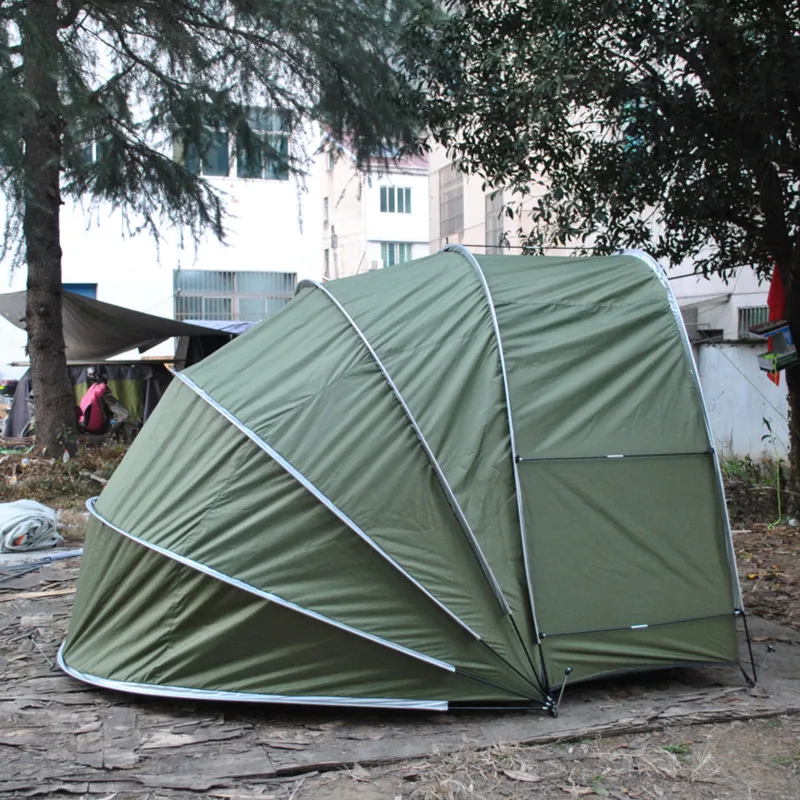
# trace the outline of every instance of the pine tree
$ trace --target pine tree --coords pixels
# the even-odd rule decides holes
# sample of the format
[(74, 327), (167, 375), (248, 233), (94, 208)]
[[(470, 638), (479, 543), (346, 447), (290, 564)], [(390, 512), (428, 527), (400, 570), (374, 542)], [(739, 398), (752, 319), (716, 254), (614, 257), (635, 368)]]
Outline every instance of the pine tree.
[[(28, 271), (26, 324), (39, 440), (51, 454), (75, 448), (74, 404), (66, 366), (61, 311), (61, 257), (58, 214), (64, 199), (88, 197), (119, 209), (134, 228), (158, 236), (168, 223), (197, 236), (209, 229), (222, 239), (226, 231), (224, 202), (204, 180), (170, 157), (173, 138), (198, 154), (206, 153), (216, 130), (233, 134), (244, 158), (254, 163), (275, 154), (274, 143), (253, 131), (251, 106), (272, 108), (291, 125), (310, 119), (322, 123), (338, 138), (346, 134), (357, 156), (365, 161), (379, 151), (413, 141), (418, 101), (396, 68), (398, 32), (424, 0), (190, 0), (7, 0), (0, 4), (0, 173), (8, 209), (3, 253), (15, 252)], [(96, 146), (99, 158), (86, 159), (86, 146)]]

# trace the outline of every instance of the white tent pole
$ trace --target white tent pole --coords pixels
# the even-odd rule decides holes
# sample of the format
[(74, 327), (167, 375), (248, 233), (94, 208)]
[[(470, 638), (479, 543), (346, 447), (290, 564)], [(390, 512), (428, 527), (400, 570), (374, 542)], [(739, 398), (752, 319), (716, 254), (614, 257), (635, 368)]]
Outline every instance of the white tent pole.
[(324, 506), (405, 578), (410, 582), (459, 626), (476, 640), (482, 640), (481, 636), (455, 614), (409, 573), (391, 556), (387, 553), (370, 537), (342, 510), (304, 475), (265, 441), (187, 376), (183, 373), (173, 371), (173, 375), (219, 413), (268, 455), (297, 481)]
[(164, 548), (121, 528), (110, 521), (96, 509), (95, 502), (96, 498), (90, 498), (86, 503), (86, 508), (97, 520), (110, 529), (138, 544), (171, 560), (260, 598), (346, 632), (451, 673), (455, 672), (455, 667), (447, 662), (432, 657), (348, 625), (298, 605), (281, 597), (221, 572), (207, 565)]
[(719, 500), (723, 510), (724, 533), (729, 569), (731, 575), (734, 607), (744, 612), (741, 588), (736, 563), (735, 553), (721, 467), (697, 366), (692, 350), (691, 345), (680, 308), (666, 273), (659, 263), (646, 252), (636, 249), (621, 250), (621, 255), (627, 255), (637, 258), (649, 267), (655, 274), (665, 291), (674, 320), (680, 336), (686, 358), (688, 362), (692, 379), (700, 400), (710, 453), (713, 459)]
[(118, 691), (147, 696), (197, 700), (212, 700), (224, 702), (237, 702), (283, 704), (299, 704), (313, 706), (351, 707), (443, 711), (447, 711), (449, 707), (448, 701), (383, 698), (354, 698), (331, 696), (293, 696), (218, 690), (200, 689), (176, 686), (165, 686), (104, 678), (80, 671), (68, 665), (64, 658), (65, 645), (61, 644), (57, 657), (57, 663), (64, 672), (72, 677), (89, 684)]
[(518, 513), (524, 570), (535, 636), (537, 645), (541, 642), (535, 609), (534, 595), (529, 562), (525, 518), (522, 501), (522, 495), (517, 456), (516, 441), (507, 372), (500, 330), (491, 292), (480, 264), (471, 252), (460, 244), (449, 244), (443, 248), (443, 252), (451, 252), (459, 254), (471, 265), (481, 284), (490, 313), (498, 350), (500, 368), (504, 391), (510, 442), (510, 447), (517, 508)]
[(304, 286), (312, 287), (324, 293), (330, 301), (341, 313), (357, 335), (375, 363), (408, 419), (443, 491), (504, 614), (511, 615), (511, 609), (494, 574), (446, 477), (420, 427), (396, 384), (364, 333), (348, 312), (326, 287), (313, 280), (302, 280), (298, 286), (298, 290)]

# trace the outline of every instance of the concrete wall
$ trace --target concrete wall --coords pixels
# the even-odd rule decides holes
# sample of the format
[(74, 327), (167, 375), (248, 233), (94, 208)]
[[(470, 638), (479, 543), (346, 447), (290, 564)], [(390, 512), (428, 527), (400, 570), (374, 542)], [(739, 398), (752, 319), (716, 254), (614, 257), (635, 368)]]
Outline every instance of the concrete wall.
[(727, 283), (717, 275), (708, 279), (688, 274), (692, 272), (691, 264), (669, 270), (670, 283), (682, 307), (697, 305), (697, 326), (699, 330), (722, 330), (721, 340), (733, 340), (738, 338), (738, 321), (740, 308), (766, 306), (769, 286), (768, 282), (760, 282), (750, 267), (742, 267), (736, 270)]
[(769, 432), (762, 420), (769, 421), (781, 457), (786, 457), (788, 450), (788, 409), (785, 382), (783, 375), (780, 386), (775, 386), (758, 367), (756, 356), (765, 349), (764, 343), (700, 344), (696, 349), (696, 356), (704, 394), (717, 447), (722, 457), (775, 458), (775, 451), (771, 443), (760, 438)]

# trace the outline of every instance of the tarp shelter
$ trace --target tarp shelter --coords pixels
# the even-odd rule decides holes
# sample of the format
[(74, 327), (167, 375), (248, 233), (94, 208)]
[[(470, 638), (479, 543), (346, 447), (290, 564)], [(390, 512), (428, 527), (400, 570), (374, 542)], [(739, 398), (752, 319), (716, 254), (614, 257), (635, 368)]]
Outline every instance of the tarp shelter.
[[(208, 328), (137, 311), (69, 292), (64, 292), (62, 298), (62, 315), (67, 361), (97, 361), (110, 358), (135, 349), (144, 352), (171, 337), (210, 335)], [(0, 294), (0, 315), (19, 328), (26, 329), (26, 291)]]
[[(179, 338), (175, 362), (181, 366), (193, 364), (220, 348), (252, 326), (252, 322), (218, 321), (178, 321), (148, 314), (65, 291), (62, 300), (62, 320), (64, 329), (65, 349), (77, 406), (86, 390), (86, 368), (89, 364), (103, 363), (109, 376), (109, 385), (113, 394), (129, 411), (133, 422), (143, 421), (148, 418), (172, 378), (163, 363), (106, 363), (105, 360), (134, 349), (144, 352), (170, 338)], [(9, 415), (2, 431), (3, 437), (25, 436), (30, 418), (29, 399), (31, 392), (30, 372), (26, 372), (19, 381)], [(0, 315), (20, 329), (26, 329), (26, 292), (0, 294)]]
[(623, 671), (692, 664), (739, 662), (736, 623), (742, 607), (719, 468), (686, 332), (665, 276), (653, 261), (634, 254), (592, 259), (478, 256), (458, 247), (414, 262), (322, 285), (304, 281), (289, 306), (176, 379), (101, 495), (94, 502), (74, 611), (58, 661), (70, 675), (100, 686), (159, 696), (284, 703), (437, 709), (456, 704), (549, 704), (568, 669), (571, 682)]

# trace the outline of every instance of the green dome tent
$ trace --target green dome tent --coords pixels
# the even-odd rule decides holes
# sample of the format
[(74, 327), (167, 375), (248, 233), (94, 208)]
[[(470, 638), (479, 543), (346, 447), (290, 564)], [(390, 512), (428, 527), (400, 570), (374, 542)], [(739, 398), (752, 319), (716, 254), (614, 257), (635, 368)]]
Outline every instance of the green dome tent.
[(627, 670), (705, 663), (739, 663), (735, 618), (743, 614), (720, 473), (686, 332), (665, 276), (650, 258), (635, 253), (591, 259), (479, 256), (455, 247), (408, 264), (322, 285), (304, 281), (290, 305), (176, 379), (99, 498), (87, 504), (92, 512), (74, 610), (59, 662), (70, 675), (95, 685), (160, 696), (326, 705), (445, 709), (451, 704), (542, 704), (556, 711), (554, 697), (567, 672), (572, 682)]

